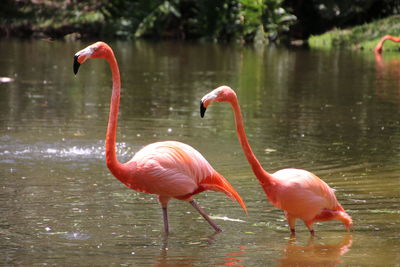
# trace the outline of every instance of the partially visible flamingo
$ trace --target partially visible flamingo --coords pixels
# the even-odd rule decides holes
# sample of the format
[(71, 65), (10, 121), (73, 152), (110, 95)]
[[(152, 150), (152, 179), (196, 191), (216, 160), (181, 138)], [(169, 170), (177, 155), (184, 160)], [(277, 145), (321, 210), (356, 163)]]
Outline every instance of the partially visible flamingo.
[(210, 190), (224, 193), (233, 200), (236, 200), (247, 214), (245, 205), (240, 196), (223, 176), (214, 170), (204, 157), (196, 150), (190, 146), (179, 142), (173, 141), (157, 142), (146, 146), (136, 153), (132, 159), (125, 163), (120, 163), (117, 158), (116, 153), (116, 133), (118, 114), (120, 99), (120, 75), (117, 61), (111, 48), (105, 42), (97, 42), (75, 53), (73, 66), (75, 75), (81, 64), (85, 62), (88, 58), (102, 58), (106, 59), (111, 69), (113, 83), (109, 117), (106, 139), (106, 163), (111, 173), (124, 184), (131, 189), (141, 192), (158, 195), (158, 199), (162, 207), (165, 233), (169, 232), (167, 205), (169, 200), (173, 198), (189, 202), (205, 219), (218, 232), (222, 231), (220, 227), (213, 221), (209, 217), (194, 200), (193, 196), (206, 190)]
[(201, 118), (203, 117), (208, 106), (214, 102), (229, 102), (233, 110), (237, 132), (239, 140), (245, 155), (254, 173), (271, 203), (276, 207), (283, 210), (289, 225), (292, 234), (295, 234), (295, 219), (302, 219), (312, 235), (314, 234), (313, 223), (319, 221), (340, 220), (348, 230), (352, 224), (352, 220), (342, 207), (337, 200), (333, 190), (323, 181), (315, 175), (305, 170), (297, 169), (283, 169), (271, 174), (264, 170), (252, 151), (245, 133), (244, 124), (236, 94), (229, 86), (220, 86), (204, 96), (201, 100), (200, 107)]
[(395, 42), (400, 42), (400, 37), (396, 37), (389, 35), (384, 35), (386, 36), (382, 37), (376, 46), (374, 50), (377, 53), (382, 53), (382, 51), (383, 45), (386, 40), (389, 40)]

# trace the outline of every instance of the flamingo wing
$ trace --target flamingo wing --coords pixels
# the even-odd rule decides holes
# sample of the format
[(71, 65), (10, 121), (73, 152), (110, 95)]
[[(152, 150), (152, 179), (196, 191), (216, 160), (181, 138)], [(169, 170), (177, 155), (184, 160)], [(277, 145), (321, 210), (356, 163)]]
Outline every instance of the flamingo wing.
[(137, 152), (128, 164), (132, 162), (136, 163), (135, 178), (135, 184), (133, 189), (144, 192), (149, 193), (166, 196), (173, 197), (184, 195), (191, 193), (198, 188), (199, 180), (205, 175), (210, 175), (213, 170), (206, 160), (195, 150), (189, 146), (179, 142), (167, 141), (165, 142), (158, 142), (148, 145)]

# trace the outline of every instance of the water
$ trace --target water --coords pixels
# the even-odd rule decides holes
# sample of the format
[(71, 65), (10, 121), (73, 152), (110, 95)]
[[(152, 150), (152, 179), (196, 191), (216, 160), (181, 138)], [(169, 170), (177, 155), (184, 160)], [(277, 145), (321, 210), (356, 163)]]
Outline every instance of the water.
[[(156, 197), (130, 190), (109, 174), (104, 161), (104, 139), (107, 122), (111, 84), (108, 65), (100, 60), (91, 60), (84, 64), (75, 78), (72, 69), (72, 55), (89, 43), (2, 40), (0, 44), (0, 77), (10, 77), (0, 84), (0, 265), (54, 265), (206, 266), (215, 265), (248, 266), (290, 265), (319, 266), (351, 265), (362, 266), (394, 266), (400, 261), (400, 201), (399, 193), (400, 127), (400, 54), (387, 52), (381, 59), (366, 51), (310, 51), (302, 49), (291, 50), (263, 47), (165, 42), (111, 42), (119, 62), (122, 76), (122, 94), (119, 120), (117, 153), (120, 161), (128, 161), (143, 145), (160, 140), (180, 140), (198, 149), (220, 173), (227, 177), (246, 202), (250, 215), (245, 215), (238, 205), (219, 193), (209, 191), (196, 196), (197, 200), (225, 231), (214, 235), (212, 230), (187, 203), (172, 199), (169, 206), (171, 235), (167, 238), (162, 233), (162, 215)], [(354, 230), (348, 234), (338, 221), (315, 224), (316, 236), (311, 239), (305, 226), (298, 220), (296, 239), (291, 239), (283, 214), (269, 203), (252, 173), (237, 141), (231, 110), (227, 104), (215, 104), (209, 108), (204, 119), (199, 116), (199, 99), (220, 84), (227, 84), (236, 90), (243, 112), (248, 136), (255, 153), (266, 169), (272, 172), (285, 167), (304, 168), (317, 174), (336, 190), (337, 197), (354, 221)]]

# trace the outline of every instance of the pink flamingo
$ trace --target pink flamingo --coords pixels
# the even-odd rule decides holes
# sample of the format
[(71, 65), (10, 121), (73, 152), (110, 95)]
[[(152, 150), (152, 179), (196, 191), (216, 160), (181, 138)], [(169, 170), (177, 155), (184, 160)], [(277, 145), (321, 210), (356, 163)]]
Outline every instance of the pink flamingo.
[(390, 35), (384, 35), (386, 36), (382, 37), (376, 46), (374, 50), (377, 53), (382, 53), (382, 51), (383, 45), (386, 40), (390, 40), (394, 42), (400, 42), (400, 37), (394, 37)]
[(201, 116), (203, 117), (207, 107), (213, 102), (229, 102), (233, 110), (237, 132), (239, 140), (245, 155), (254, 173), (271, 203), (276, 207), (283, 210), (289, 225), (292, 234), (295, 234), (295, 221), (297, 218), (302, 219), (312, 235), (314, 234), (313, 223), (319, 221), (340, 220), (348, 230), (352, 224), (352, 219), (344, 210), (335, 197), (334, 190), (319, 178), (315, 175), (305, 170), (297, 169), (283, 169), (271, 174), (264, 170), (259, 162), (253, 153), (246, 136), (242, 117), (236, 93), (229, 86), (220, 86), (204, 96), (201, 100), (200, 108)]
[(209, 217), (194, 200), (193, 196), (206, 190), (210, 190), (224, 193), (233, 200), (236, 199), (247, 214), (245, 205), (240, 196), (223, 176), (214, 170), (204, 157), (200, 153), (190, 146), (179, 142), (173, 141), (157, 142), (146, 146), (136, 153), (132, 159), (125, 163), (120, 163), (117, 158), (116, 153), (116, 133), (118, 114), (120, 99), (120, 75), (117, 61), (111, 48), (105, 42), (97, 42), (74, 54), (74, 73), (76, 74), (81, 64), (85, 62), (88, 58), (102, 58), (106, 59), (111, 69), (113, 83), (109, 117), (106, 139), (106, 163), (111, 173), (119, 180), (128, 187), (134, 190), (141, 192), (158, 195), (158, 199), (163, 211), (164, 229), (165, 233), (169, 232), (167, 205), (169, 200), (173, 198), (189, 202), (205, 219), (218, 233), (223, 230), (213, 221)]

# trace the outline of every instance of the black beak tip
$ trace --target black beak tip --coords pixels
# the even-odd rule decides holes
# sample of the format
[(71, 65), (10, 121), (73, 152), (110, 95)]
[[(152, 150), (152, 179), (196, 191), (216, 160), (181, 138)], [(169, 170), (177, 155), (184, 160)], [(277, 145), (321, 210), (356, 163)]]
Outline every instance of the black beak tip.
[(80, 65), (80, 64), (77, 59), (78, 59), (78, 57), (76, 54), (74, 57), (73, 70), (75, 75), (76, 75), (79, 69)]
[(202, 101), (200, 101), (200, 112), (201, 118), (203, 118), (206, 111), (206, 106), (205, 108)]

